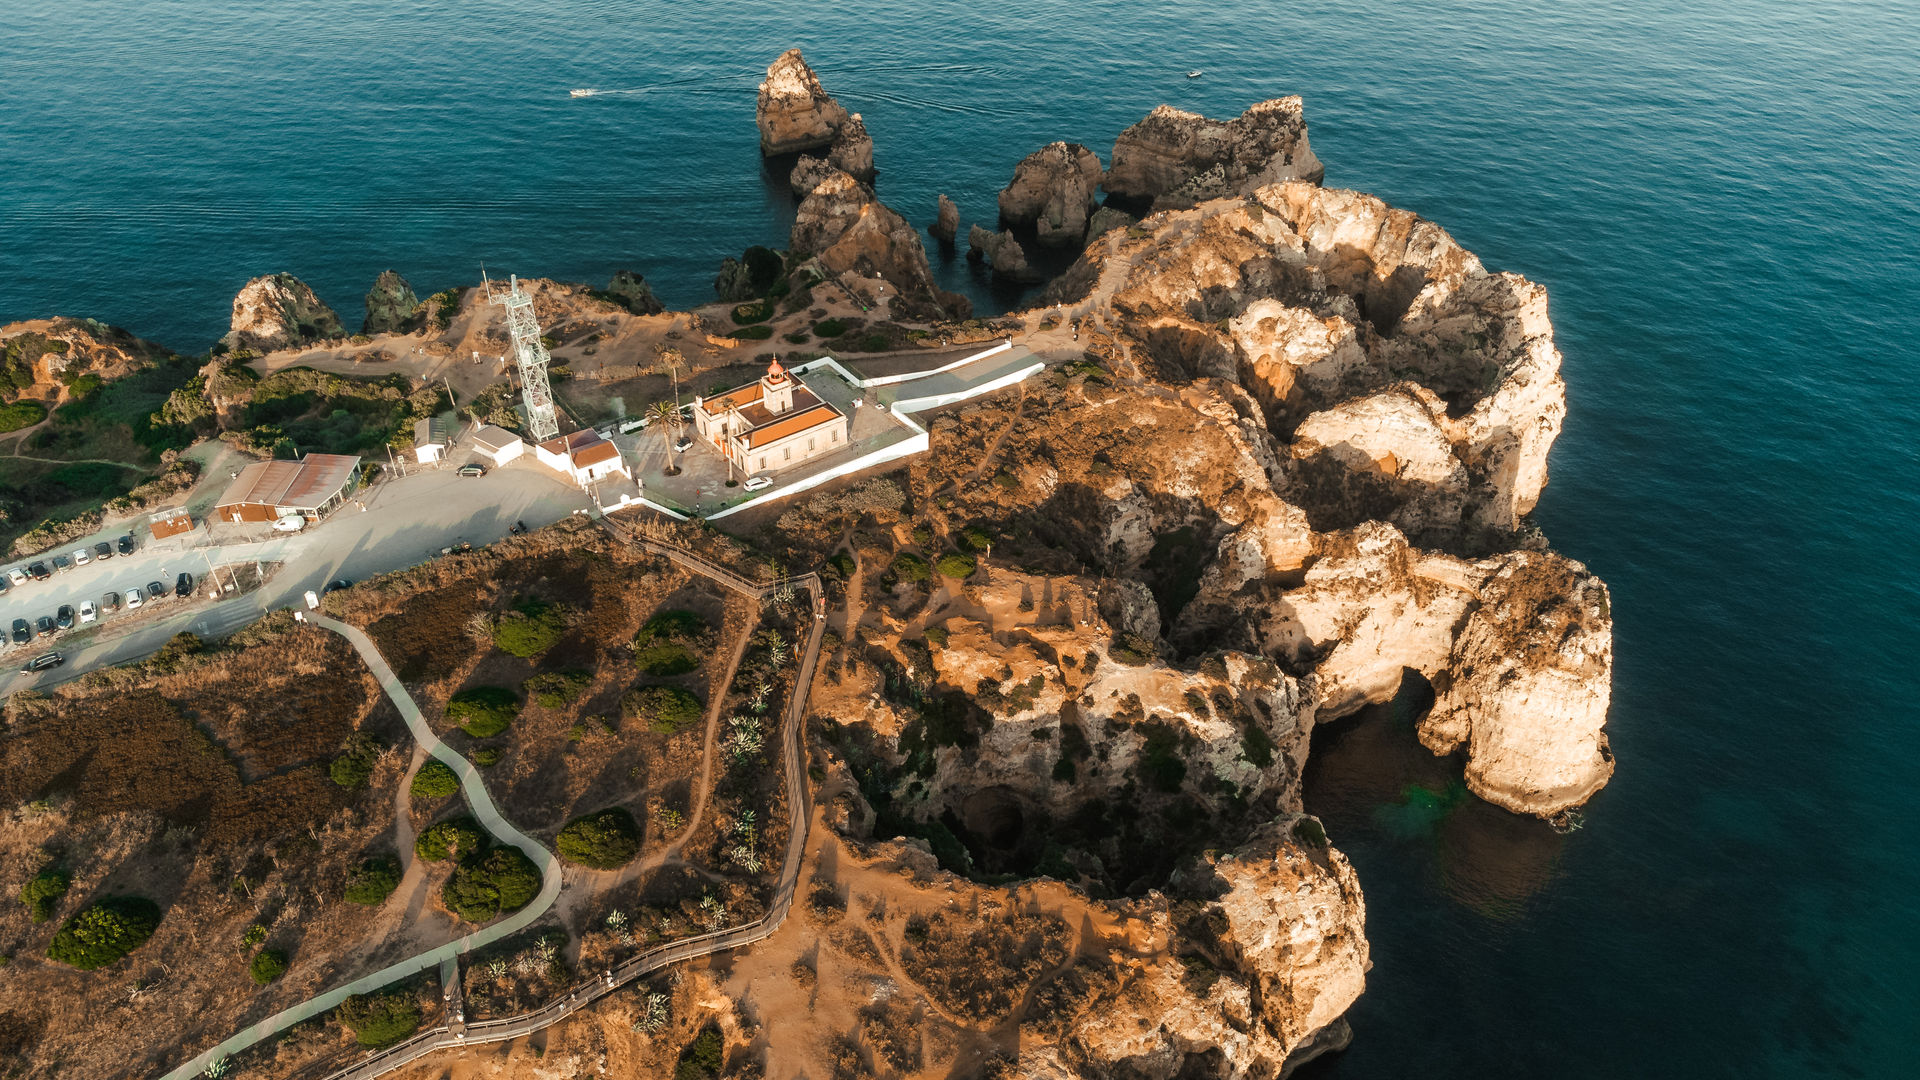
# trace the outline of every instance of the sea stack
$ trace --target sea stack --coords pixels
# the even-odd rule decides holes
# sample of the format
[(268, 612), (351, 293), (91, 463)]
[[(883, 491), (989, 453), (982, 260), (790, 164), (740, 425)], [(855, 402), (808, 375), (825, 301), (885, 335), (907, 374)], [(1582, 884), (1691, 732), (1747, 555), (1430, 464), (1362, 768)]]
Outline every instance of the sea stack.
[(247, 349), (264, 352), (301, 345), (314, 341), (345, 336), (344, 328), (337, 314), (317, 297), (310, 287), (291, 274), (282, 273), (253, 278), (236, 294), (233, 304), (229, 333), (221, 340), (231, 349)]
[(956, 204), (943, 193), (938, 196), (936, 219), (929, 227), (930, 234), (943, 244), (952, 244), (956, 239), (959, 221), (959, 213)]
[(768, 68), (758, 92), (757, 119), (763, 156), (775, 156), (829, 147), (849, 120), (849, 114), (824, 89), (814, 72), (804, 61), (801, 50), (794, 48), (782, 53)]
[(406, 279), (396, 271), (389, 269), (381, 273), (365, 297), (365, 315), (362, 328), (362, 334), (398, 332), (413, 328), (413, 318), (419, 306), (419, 300)]
[(1098, 157), (1089, 148), (1076, 143), (1054, 142), (1027, 156), (1016, 166), (1012, 179), (997, 197), (1002, 224), (1035, 227), (1038, 242), (1051, 246), (1074, 247), (1084, 242), (1090, 214), (1094, 211), (1103, 174)]

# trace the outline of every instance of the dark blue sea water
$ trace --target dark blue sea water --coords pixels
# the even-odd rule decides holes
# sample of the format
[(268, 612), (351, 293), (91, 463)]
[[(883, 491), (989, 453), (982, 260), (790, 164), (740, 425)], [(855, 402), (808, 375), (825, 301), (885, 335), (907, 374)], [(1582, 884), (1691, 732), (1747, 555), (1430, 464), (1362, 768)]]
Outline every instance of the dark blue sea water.
[[(1565, 838), (1449, 796), (1445, 772), (1407, 755), (1389, 717), (1328, 738), (1315, 800), (1364, 877), (1376, 964), (1349, 1052), (1316, 1072), (1335, 1077), (1909, 1076), (1920, 1059), (1920, 793), (1916, 793), (1920, 367), (1920, 15), (1912, 3), (1475, 2), (888, 2), (692, 4), (161, 0), (0, 1), (0, 319), (57, 313), (101, 317), (187, 351), (221, 332), (232, 292), (252, 274), (301, 274), (352, 320), (375, 273), (396, 266), (425, 294), (490, 269), (592, 281), (635, 267), (675, 306), (703, 301), (720, 256), (784, 238), (788, 198), (759, 168), (752, 91), (767, 61), (797, 43), (875, 135), (883, 198), (924, 223), (940, 190), (981, 216), (1020, 155), (1060, 137), (1108, 151), (1115, 132), (1162, 101), (1223, 116), (1280, 93), (1302, 93), (1329, 183), (1369, 190), (1440, 221), (1489, 264), (1549, 285), (1571, 406), (1538, 520), (1558, 545), (1612, 582), (1618, 639), (1612, 737), (1621, 768), (1579, 832)], [(573, 100), (573, 86), (629, 91)]]

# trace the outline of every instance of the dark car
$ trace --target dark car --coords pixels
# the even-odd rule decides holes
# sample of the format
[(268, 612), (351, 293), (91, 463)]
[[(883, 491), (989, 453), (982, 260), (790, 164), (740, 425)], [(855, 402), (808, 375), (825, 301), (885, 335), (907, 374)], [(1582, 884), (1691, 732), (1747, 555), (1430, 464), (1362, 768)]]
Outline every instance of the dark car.
[(152, 600), (158, 600), (165, 596), (167, 591), (163, 583), (158, 581), (152, 581), (147, 587), (148, 597)]
[(28, 567), (28, 571), (35, 580), (43, 581), (49, 578), (51, 574), (44, 562), (34, 562)]
[(122, 605), (122, 596), (117, 590), (104, 593), (101, 602), (101, 610), (106, 611), (118, 611)]
[(64, 657), (57, 653), (47, 653), (33, 659), (26, 664), (21, 670), (21, 674), (32, 674), (59, 666), (64, 663)]
[(3, 594), (11, 589), (11, 586), (7, 579), (4, 575), (0, 575), (0, 594)]
[(61, 554), (53, 557), (52, 564), (54, 572), (59, 573), (69, 570), (72, 566), (71, 560), (67, 555)]
[(55, 632), (56, 627), (53, 618), (48, 616), (40, 616), (36, 621), (36, 628), (39, 634), (43, 636), (49, 635)]
[(30, 625), (26, 619), (16, 619), (12, 621), (11, 632), (11, 638), (13, 643), (17, 645), (27, 644), (32, 639), (32, 633)]
[(338, 591), (344, 590), (352, 587), (353, 582), (345, 578), (334, 580), (325, 586), (323, 593), (329, 594)]
[(194, 580), (192, 574), (183, 571), (177, 578), (175, 588), (175, 596), (184, 598), (192, 594)]
[(56, 622), (59, 628), (63, 630), (72, 629), (75, 623), (75, 615), (74, 608), (70, 605), (61, 605), (56, 614)]
[(520, 535), (525, 533), (529, 530), (523, 521), (517, 520), (510, 528), (510, 534), (515, 535)]
[(119, 554), (124, 555), (131, 555), (135, 550), (135, 542), (132, 534), (126, 534), (119, 538), (117, 542), (117, 546)]
[(114, 553), (113, 546), (107, 542), (103, 541), (94, 545), (94, 552), (96, 560), (106, 560), (111, 558)]
[(479, 477), (484, 476), (487, 470), (485, 466), (477, 463), (470, 463), (457, 468), (457, 475), (461, 477)]

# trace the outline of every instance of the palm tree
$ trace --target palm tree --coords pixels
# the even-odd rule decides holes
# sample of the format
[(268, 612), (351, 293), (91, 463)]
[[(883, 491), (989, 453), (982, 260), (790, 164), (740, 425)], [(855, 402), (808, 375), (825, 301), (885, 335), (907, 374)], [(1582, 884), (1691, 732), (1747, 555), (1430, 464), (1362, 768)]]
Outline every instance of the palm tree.
[(682, 417), (678, 408), (672, 403), (663, 400), (653, 404), (649, 410), (653, 427), (661, 433), (663, 445), (667, 452), (668, 463), (665, 471), (665, 475), (678, 475), (680, 471), (670, 450), (677, 439), (678, 430)]

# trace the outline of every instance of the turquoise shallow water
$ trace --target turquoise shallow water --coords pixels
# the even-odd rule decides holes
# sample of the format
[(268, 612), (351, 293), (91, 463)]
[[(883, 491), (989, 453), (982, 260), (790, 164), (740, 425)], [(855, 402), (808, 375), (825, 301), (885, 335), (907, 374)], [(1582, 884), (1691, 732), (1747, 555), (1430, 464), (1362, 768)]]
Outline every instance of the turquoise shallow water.
[[(1108, 3), (550, 4), (0, 2), (0, 317), (94, 315), (187, 350), (219, 334), (233, 290), (256, 272), (297, 272), (351, 318), (376, 272), (396, 266), (424, 293), (494, 269), (595, 281), (624, 265), (644, 272), (672, 305), (702, 301), (720, 256), (783, 237), (788, 200), (760, 171), (751, 105), (759, 68), (796, 42), (875, 135), (883, 198), (920, 222), (943, 190), (980, 216), (1020, 156), (1051, 138), (1079, 139), (1106, 155), (1115, 132), (1161, 101), (1226, 116), (1267, 95), (1302, 93), (1329, 183), (1365, 189), (1438, 220), (1491, 265), (1549, 285), (1571, 406), (1538, 520), (1557, 544), (1613, 584), (1618, 664), (1611, 728), (1621, 772), (1569, 838), (1456, 798), (1445, 770), (1410, 754), (1391, 714), (1325, 739), (1312, 798), (1366, 883), (1376, 963), (1350, 1052), (1315, 1069), (1318, 1076), (1902, 1076), (1920, 1056), (1920, 873), (1915, 863), (1916, 654), (1920, 285), (1920, 17), (1913, 5), (1574, 3)], [(994, 303), (957, 263), (947, 281)], [(572, 100), (571, 86), (639, 91)]]

